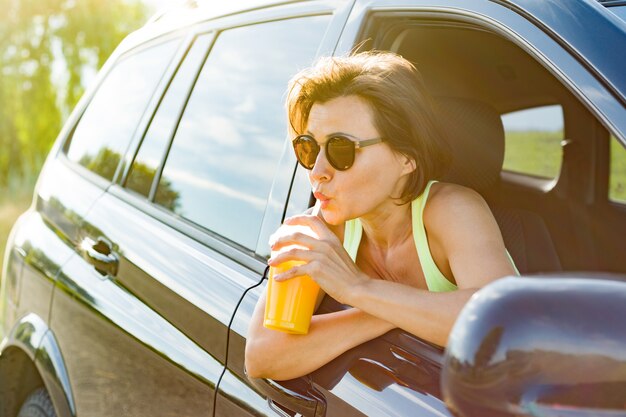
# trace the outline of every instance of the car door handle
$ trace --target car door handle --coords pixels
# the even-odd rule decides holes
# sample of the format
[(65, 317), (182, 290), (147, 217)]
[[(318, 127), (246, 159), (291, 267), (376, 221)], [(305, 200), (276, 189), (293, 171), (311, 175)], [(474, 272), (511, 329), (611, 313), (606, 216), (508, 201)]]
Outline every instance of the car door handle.
[(261, 379), (249, 378), (253, 386), (263, 393), (267, 398), (269, 407), (279, 415), (294, 415), (291, 413), (296, 413), (304, 417), (323, 417), (326, 413), (326, 403), (321, 393), (316, 393), (312, 386), (302, 378), (286, 381), (277, 382), (269, 379)]
[(103, 275), (107, 275), (116, 276), (118, 271), (119, 263), (119, 257), (113, 252), (111, 242), (100, 236), (96, 241), (86, 236), (81, 243), (80, 247), (83, 253), (83, 257), (86, 261), (94, 266), (97, 271)]

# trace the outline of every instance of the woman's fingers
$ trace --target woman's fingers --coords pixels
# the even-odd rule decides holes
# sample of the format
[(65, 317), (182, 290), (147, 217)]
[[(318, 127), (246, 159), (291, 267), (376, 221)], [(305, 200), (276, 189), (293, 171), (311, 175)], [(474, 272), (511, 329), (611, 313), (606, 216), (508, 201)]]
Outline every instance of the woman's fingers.
[(286, 271), (279, 274), (275, 274), (273, 277), (274, 281), (279, 282), (285, 281), (289, 279), (304, 275), (307, 275), (303, 272), (301, 272), (301, 270), (304, 265), (299, 266), (295, 266)]
[(268, 260), (268, 264), (273, 267), (277, 266), (285, 262), (292, 261), (296, 261), (309, 262), (316, 257), (314, 252), (309, 250), (305, 249), (294, 248), (280, 253), (272, 257)]
[(322, 219), (317, 216), (311, 215), (297, 215), (285, 219), (284, 224), (287, 225), (296, 225), (309, 226), (317, 236), (321, 239), (329, 239), (332, 237), (336, 237), (330, 230)]
[(275, 281), (279, 282), (294, 278), (305, 275), (307, 275), (312, 278), (320, 284), (319, 280), (321, 277), (315, 272), (318, 271), (316, 261), (312, 261), (305, 264), (296, 265), (292, 267), (286, 271), (279, 274), (274, 275), (273, 278)]
[(275, 239), (274, 237), (270, 238), (270, 242), (271, 250), (275, 251), (280, 249), (286, 246), (293, 245), (297, 245), (305, 247), (309, 249), (315, 246), (319, 241), (319, 239), (300, 232), (294, 232), (289, 234), (279, 235)]

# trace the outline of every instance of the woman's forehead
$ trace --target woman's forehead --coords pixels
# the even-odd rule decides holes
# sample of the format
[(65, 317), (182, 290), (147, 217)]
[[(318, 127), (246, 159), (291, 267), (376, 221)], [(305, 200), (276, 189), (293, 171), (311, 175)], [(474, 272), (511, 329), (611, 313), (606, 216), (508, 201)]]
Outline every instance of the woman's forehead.
[(356, 137), (365, 136), (369, 136), (378, 134), (376, 127), (375, 129), (373, 112), (370, 105), (364, 100), (356, 96), (348, 96), (346, 97), (340, 97), (321, 103), (314, 103), (309, 114), (307, 125), (305, 130), (315, 136), (325, 136), (335, 132), (343, 132)]

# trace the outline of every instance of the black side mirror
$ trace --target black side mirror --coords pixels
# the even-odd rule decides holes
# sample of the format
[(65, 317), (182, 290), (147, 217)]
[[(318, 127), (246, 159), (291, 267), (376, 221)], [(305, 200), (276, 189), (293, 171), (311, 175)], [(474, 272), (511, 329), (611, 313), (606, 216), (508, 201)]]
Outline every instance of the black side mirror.
[(446, 350), (442, 379), (442, 391), (447, 405), (454, 414), (461, 416), (609, 416), (626, 415), (626, 279), (621, 276), (585, 274), (574, 277), (562, 273), (558, 276), (512, 277), (499, 280), (478, 291), (464, 308), (453, 329)]

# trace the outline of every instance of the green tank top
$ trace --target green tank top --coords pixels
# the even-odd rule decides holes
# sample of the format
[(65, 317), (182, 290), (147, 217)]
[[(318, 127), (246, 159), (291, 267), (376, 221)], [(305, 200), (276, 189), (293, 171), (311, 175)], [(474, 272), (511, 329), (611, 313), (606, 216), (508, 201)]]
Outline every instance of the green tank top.
[[(436, 265), (431, 255), (423, 222), (423, 213), (431, 186), (436, 181), (431, 179), (428, 183), (423, 193), (411, 202), (413, 237), (428, 289), (433, 292), (443, 292), (456, 290), (457, 286), (450, 282), (440, 271)], [(350, 220), (345, 223), (344, 238), (343, 245), (346, 250), (355, 263), (362, 235), (362, 225), (359, 218)], [(517, 274), (520, 275), (510, 255), (507, 250), (507, 255)]]

